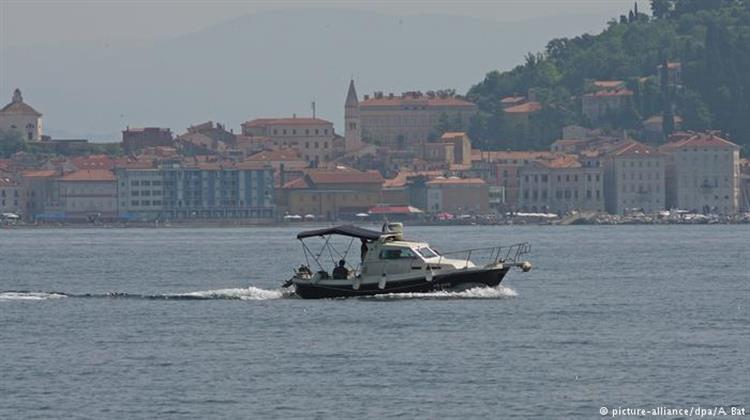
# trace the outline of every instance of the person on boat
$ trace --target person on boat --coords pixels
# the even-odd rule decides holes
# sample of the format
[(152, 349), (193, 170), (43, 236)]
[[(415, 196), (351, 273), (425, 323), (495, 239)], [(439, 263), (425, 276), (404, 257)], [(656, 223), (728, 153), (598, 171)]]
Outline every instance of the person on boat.
[(361, 255), (361, 261), (364, 262), (365, 258), (366, 255), (368, 250), (367, 241), (366, 239), (361, 239), (361, 249), (360, 247)]
[(349, 271), (345, 266), (346, 263), (344, 259), (340, 260), (337, 267), (335, 267), (332, 273), (333, 275), (333, 279), (344, 279), (348, 278)]

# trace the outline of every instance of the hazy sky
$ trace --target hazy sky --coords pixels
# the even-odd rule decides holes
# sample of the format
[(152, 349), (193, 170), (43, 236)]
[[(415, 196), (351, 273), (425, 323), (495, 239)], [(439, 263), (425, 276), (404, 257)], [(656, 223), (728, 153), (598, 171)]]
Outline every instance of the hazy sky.
[[(274, 1), (220, 1), (118, 0), (82, 1), (48, 0), (0, 0), (0, 16), (1, 22), (0, 47), (80, 41), (102, 42), (128, 40), (147, 40), (175, 36), (199, 30), (203, 28), (240, 15), (271, 9), (296, 8), (345, 8), (367, 10), (396, 15), (431, 14), (463, 15), (500, 21), (517, 21), (540, 17), (575, 14), (599, 15), (605, 18), (618, 16), (632, 6), (633, 0), (565, 0), (425, 1), (306, 1), (296, 0)], [(648, 2), (641, 0), (639, 6), (647, 13)]]

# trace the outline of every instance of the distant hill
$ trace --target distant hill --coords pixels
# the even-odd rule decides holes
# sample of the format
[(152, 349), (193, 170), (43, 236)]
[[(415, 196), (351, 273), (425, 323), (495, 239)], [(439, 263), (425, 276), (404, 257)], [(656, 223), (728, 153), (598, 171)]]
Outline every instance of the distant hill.
[[(242, 121), (255, 117), (310, 113), (310, 102), (316, 99), (318, 116), (332, 120), (341, 131), (345, 90), (350, 76), (355, 77), (360, 94), (377, 90), (400, 92), (404, 90), (454, 88), (463, 93), (487, 69), (509, 69), (529, 51), (540, 50), (550, 38), (601, 30), (603, 24), (600, 16), (555, 17), (515, 23), (503, 23), (466, 17), (432, 15), (401, 17), (363, 11), (321, 10), (317, 9), (267, 12), (244, 16), (181, 37), (144, 44), (119, 44), (28, 46), (3, 50), (5, 81), (9, 86), (21, 88), (27, 101), (44, 113), (45, 127), (53, 135), (67, 137), (90, 137), (96, 140), (119, 140), (119, 131), (128, 126), (158, 125), (181, 131), (188, 125), (211, 119), (238, 128)], [(0, 92), (0, 98), (9, 97), (10, 92)], [(180, 22), (164, 22), (175, 26)]]
[[(674, 112), (684, 119), (684, 128), (698, 130), (717, 129), (750, 152), (750, 20), (750, 0), (652, 0), (650, 15), (636, 9), (627, 11), (618, 19), (610, 21), (606, 30), (595, 36), (585, 34), (571, 38), (552, 39), (542, 53), (527, 55), (525, 63), (505, 72), (493, 71), (470, 89), (468, 96), (479, 105), (481, 113), (470, 128), (473, 137), (486, 147), (493, 149), (516, 148), (545, 148), (560, 135), (560, 127), (564, 124), (590, 124), (580, 113), (580, 102), (576, 99), (587, 90), (587, 80), (623, 80), (634, 93), (633, 104), (620, 115), (615, 115), (605, 124), (612, 129), (638, 129), (642, 118)], [(530, 118), (530, 124), (521, 130), (509, 124), (501, 109), (500, 98), (518, 94), (525, 95), (531, 88), (544, 106), (543, 110)], [(662, 90), (656, 68), (666, 60), (682, 64), (682, 85)]]

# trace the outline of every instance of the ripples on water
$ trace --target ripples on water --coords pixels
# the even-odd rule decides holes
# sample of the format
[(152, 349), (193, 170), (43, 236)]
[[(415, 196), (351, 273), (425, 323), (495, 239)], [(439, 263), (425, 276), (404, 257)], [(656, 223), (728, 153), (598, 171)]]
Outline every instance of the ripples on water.
[(173, 418), (289, 418), (489, 417), (596, 418), (600, 406), (749, 405), (750, 371), (747, 355), (750, 346), (748, 226), (625, 226), (621, 227), (501, 227), (407, 228), (407, 235), (428, 240), (441, 250), (532, 241), (534, 270), (529, 273), (512, 272), (501, 287), (449, 292), (386, 295), (364, 298), (305, 301), (278, 287), (303, 257), (294, 238), (295, 229), (145, 229), (5, 230), (0, 233), (0, 336), (2, 340), (0, 418)]

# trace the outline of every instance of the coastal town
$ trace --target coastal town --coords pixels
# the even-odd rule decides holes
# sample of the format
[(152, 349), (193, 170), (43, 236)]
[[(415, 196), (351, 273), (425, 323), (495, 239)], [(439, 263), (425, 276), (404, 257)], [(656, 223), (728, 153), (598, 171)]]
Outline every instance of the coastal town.
[[(171, 127), (123, 127), (120, 141), (102, 145), (83, 139), (56, 139), (44, 134), (41, 112), (27, 102), (19, 88), (13, 92), (11, 101), (0, 112), (0, 142), (17, 136), (27, 147), (0, 160), (0, 213), (5, 223), (36, 225), (63, 224), (149, 224), (226, 222), (240, 224), (388, 220), (410, 220), (423, 223), (506, 223), (513, 220), (554, 221), (580, 221), (582, 216), (597, 223), (629, 221), (746, 221), (750, 205), (750, 163), (739, 155), (741, 148), (719, 132), (680, 130), (681, 118), (675, 114), (672, 133), (664, 133), (663, 115), (652, 115), (642, 121), (640, 130), (612, 130), (596, 126), (600, 118), (626, 109), (634, 94), (621, 80), (591, 80), (589, 91), (580, 97), (581, 111), (592, 123), (590, 127), (571, 125), (559, 127), (561, 135), (545, 150), (489, 150), (478, 146), (467, 131), (451, 127), (467, 127), (479, 110), (476, 104), (451, 90), (364, 94), (361, 98), (353, 80), (342, 89), (344, 129), (323, 118), (313, 115), (261, 116), (249, 119), (236, 129), (210, 121), (197, 123), (176, 134)], [(522, 128), (543, 106), (531, 91), (501, 99), (502, 111), (510, 123)], [(667, 64), (668, 83), (680, 83), (680, 62)]]

